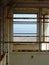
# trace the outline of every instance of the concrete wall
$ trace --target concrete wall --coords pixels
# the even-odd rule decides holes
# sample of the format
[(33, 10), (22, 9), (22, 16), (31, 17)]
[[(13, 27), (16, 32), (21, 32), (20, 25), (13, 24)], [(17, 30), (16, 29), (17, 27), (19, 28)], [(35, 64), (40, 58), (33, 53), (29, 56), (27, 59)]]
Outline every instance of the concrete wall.
[(49, 52), (45, 53), (47, 52), (13, 52), (11, 53), (10, 54), (10, 65), (49, 65)]
[(13, 44), (12, 49), (13, 51), (24, 50), (31, 50), (36, 51), (34, 50), (39, 50), (39, 44), (36, 43), (35, 45), (35, 43), (31, 44), (32, 43), (28, 44), (27, 43), (25, 44), (19, 44), (21, 45), (17, 44)]
[[(29, 50), (27, 49), (32, 50), (39, 50), (39, 44), (36, 44), (35, 46), (35, 42), (32, 46), (32, 44), (28, 45), (24, 44), (26, 45), (18, 45), (7, 43), (9, 44), (4, 44), (7, 45), (8, 51), (8, 65), (21, 65), (19, 64), (24, 65), (49, 65), (49, 51), (48, 53), (42, 52), (14, 52), (11, 50), (23, 50), (21, 49), (27, 50), (25, 49)], [(4, 38), (6, 42), (7, 41), (12, 41), (12, 22), (13, 24), (12, 19), (8, 19), (8, 18), (4, 20), (4, 33), (6, 33), (4, 37), (6, 38)], [(24, 7), (23, 9), (21, 8), (19, 9), (18, 7), (17, 12), (14, 8), (16, 14), (17, 13), (23, 13), (21, 12), (25, 13), (23, 12), (28, 13), (26, 12), (31, 13), (29, 12), (33, 13), (31, 8), (31, 11), (30, 9), (26, 10), (25, 9)], [(8, 17), (12, 17), (12, 11), (8, 10), (11, 12), (9, 14), (8, 12)], [(6, 52), (6, 47), (5, 50)], [(6, 37), (7, 35), (7, 39)], [(37, 14), (37, 11), (36, 12)], [(34, 11), (34, 13), (35, 13), (35, 12)], [(6, 15), (6, 17), (7, 17), (7, 16)], [(17, 39), (18, 41), (18, 38)], [(21, 40), (22, 40), (22, 39), (21, 38)], [(32, 57), (33, 57), (33, 58), (32, 59)]]

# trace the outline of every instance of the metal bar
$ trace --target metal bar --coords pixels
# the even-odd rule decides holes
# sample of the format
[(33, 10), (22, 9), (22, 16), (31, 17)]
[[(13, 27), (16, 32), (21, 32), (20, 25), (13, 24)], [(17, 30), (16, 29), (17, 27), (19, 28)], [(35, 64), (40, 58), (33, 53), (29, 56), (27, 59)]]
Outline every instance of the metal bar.
[[(8, 41), (4, 41), (5, 44), (6, 43), (49, 43), (49, 42), (18, 42)], [(2, 44), (3, 41), (0, 41)]]
[[(6, 19), (43, 19), (42, 17), (34, 18), (22, 18), (10, 17), (3, 17)], [(49, 19), (49, 18), (44, 17), (46, 18), (45, 19)]]
[[(40, 37), (38, 36), (12, 36), (15, 37)], [(49, 36), (40, 36), (43, 37), (49, 37)]]
[[(28, 24), (35, 24), (39, 23), (39, 21), (30, 23), (28, 21)], [(13, 21), (13, 24), (19, 24), (19, 23), (16, 22), (18, 21)], [(48, 21), (46, 22), (40, 22), (42, 23), (49, 23)], [(20, 21), (21, 23), (20, 24), (24, 24)], [(26, 24), (27, 24), (27, 22), (23, 23)]]
[[(25, 49), (27, 50), (11, 50), (14, 52), (39, 52), (39, 50), (29, 50)], [(40, 52), (45, 52), (47, 51), (45, 50), (40, 50)], [(49, 51), (49, 50), (47, 50), (48, 53)]]
[(12, 33), (15, 34), (38, 34), (36, 33)]

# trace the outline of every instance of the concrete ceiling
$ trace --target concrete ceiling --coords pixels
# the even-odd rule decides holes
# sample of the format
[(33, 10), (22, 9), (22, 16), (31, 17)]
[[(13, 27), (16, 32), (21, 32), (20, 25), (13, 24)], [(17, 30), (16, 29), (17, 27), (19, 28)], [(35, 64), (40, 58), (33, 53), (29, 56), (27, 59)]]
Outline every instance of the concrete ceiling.
[[(49, 1), (49, 0), (0, 0), (0, 7), (6, 7), (4, 6), (13, 7), (13, 6), (16, 7), (14, 6), (21, 7), (24, 5), (26, 5), (25, 8), (27, 6), (28, 8), (30, 4), (32, 7), (33, 3), (35, 5), (39, 3), (44, 3), (44, 2), (49, 4), (49, 2), (46, 1)], [(34, 6), (33, 5), (33, 7), (34, 7)]]
[(32, 9), (32, 7), (35, 11), (36, 7), (38, 11), (38, 8), (46, 8), (41, 10), (43, 10), (44, 13), (44, 11), (48, 13), (49, 11), (49, 0), (0, 0), (0, 8), (4, 7), (15, 8), (27, 8), (25, 9), (30, 8)]

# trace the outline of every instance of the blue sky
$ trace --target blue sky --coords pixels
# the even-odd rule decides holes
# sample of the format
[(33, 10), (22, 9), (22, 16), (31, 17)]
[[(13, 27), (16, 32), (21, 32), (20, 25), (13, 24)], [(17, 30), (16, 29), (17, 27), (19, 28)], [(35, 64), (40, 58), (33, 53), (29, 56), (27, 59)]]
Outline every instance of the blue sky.
[(13, 25), (14, 27), (13, 26), (14, 30), (13, 28), (14, 33), (36, 33), (37, 31), (37, 25), (35, 24), (15, 24)]
[[(37, 24), (17, 24), (13, 24), (13, 33), (37, 33)], [(14, 14), (13, 17), (16, 18), (37, 18), (37, 15), (35, 14)], [(17, 22), (16, 23), (21, 21), (21, 23), (23, 22), (27, 22), (25, 21), (29, 22), (37, 22), (37, 19), (33, 20), (35, 19), (27, 19), (29, 20), (25, 19), (14, 19), (13, 21)], [(48, 36), (49, 34), (49, 23), (46, 31), (48, 31), (47, 34)], [(31, 20), (32, 21), (30, 21), (30, 20)]]

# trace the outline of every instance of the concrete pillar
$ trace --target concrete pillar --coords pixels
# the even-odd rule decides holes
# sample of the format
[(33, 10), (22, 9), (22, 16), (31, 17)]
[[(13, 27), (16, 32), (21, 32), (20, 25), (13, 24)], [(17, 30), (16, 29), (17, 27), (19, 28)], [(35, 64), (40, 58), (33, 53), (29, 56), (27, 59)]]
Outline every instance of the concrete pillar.
[[(3, 8), (0, 8), (0, 41), (1, 45), (0, 43), (1, 48), (0, 46), (1, 52), (1, 56), (3, 54), (4, 48), (3, 39), (4, 41), (3, 34)], [(1, 43), (1, 41), (2, 41), (2, 42)]]
[[(48, 34), (48, 23), (45, 23), (45, 34), (44, 32), (45, 36), (48, 36), (47, 32)], [(46, 39), (47, 41), (47, 37), (45, 37), (45, 40), (47, 43)], [(46, 19), (45, 22), (48, 22), (48, 19)], [(48, 18), (48, 14), (47, 16), (44, 17)]]
[[(0, 31), (1, 31), (1, 18), (0, 18)], [(0, 55), (1, 55), (1, 42), (0, 42)], [(0, 32), (0, 41), (1, 41), (1, 32)], [(0, 9), (1, 10), (1, 9)], [(1, 16), (0, 17), (1, 17)]]
[[(10, 42), (9, 41), (11, 42), (13, 37), (12, 38), (13, 34), (13, 30), (12, 32), (13, 29), (12, 24), (13, 26), (13, 21), (12, 16), (13, 18), (13, 13), (11, 9), (9, 10), (8, 11), (8, 16), (7, 14), (8, 18), (7, 20), (8, 24), (8, 40), (6, 41)], [(8, 43), (8, 60), (8, 65), (10, 65), (10, 54), (12, 51), (12, 44), (10, 43)], [(10, 20), (10, 18), (11, 18), (11, 19)]]
[(42, 10), (43, 9), (39, 8), (39, 14), (38, 12), (39, 21), (38, 30), (39, 42), (39, 52), (41, 49), (41, 41), (42, 29), (41, 16), (42, 18)]

